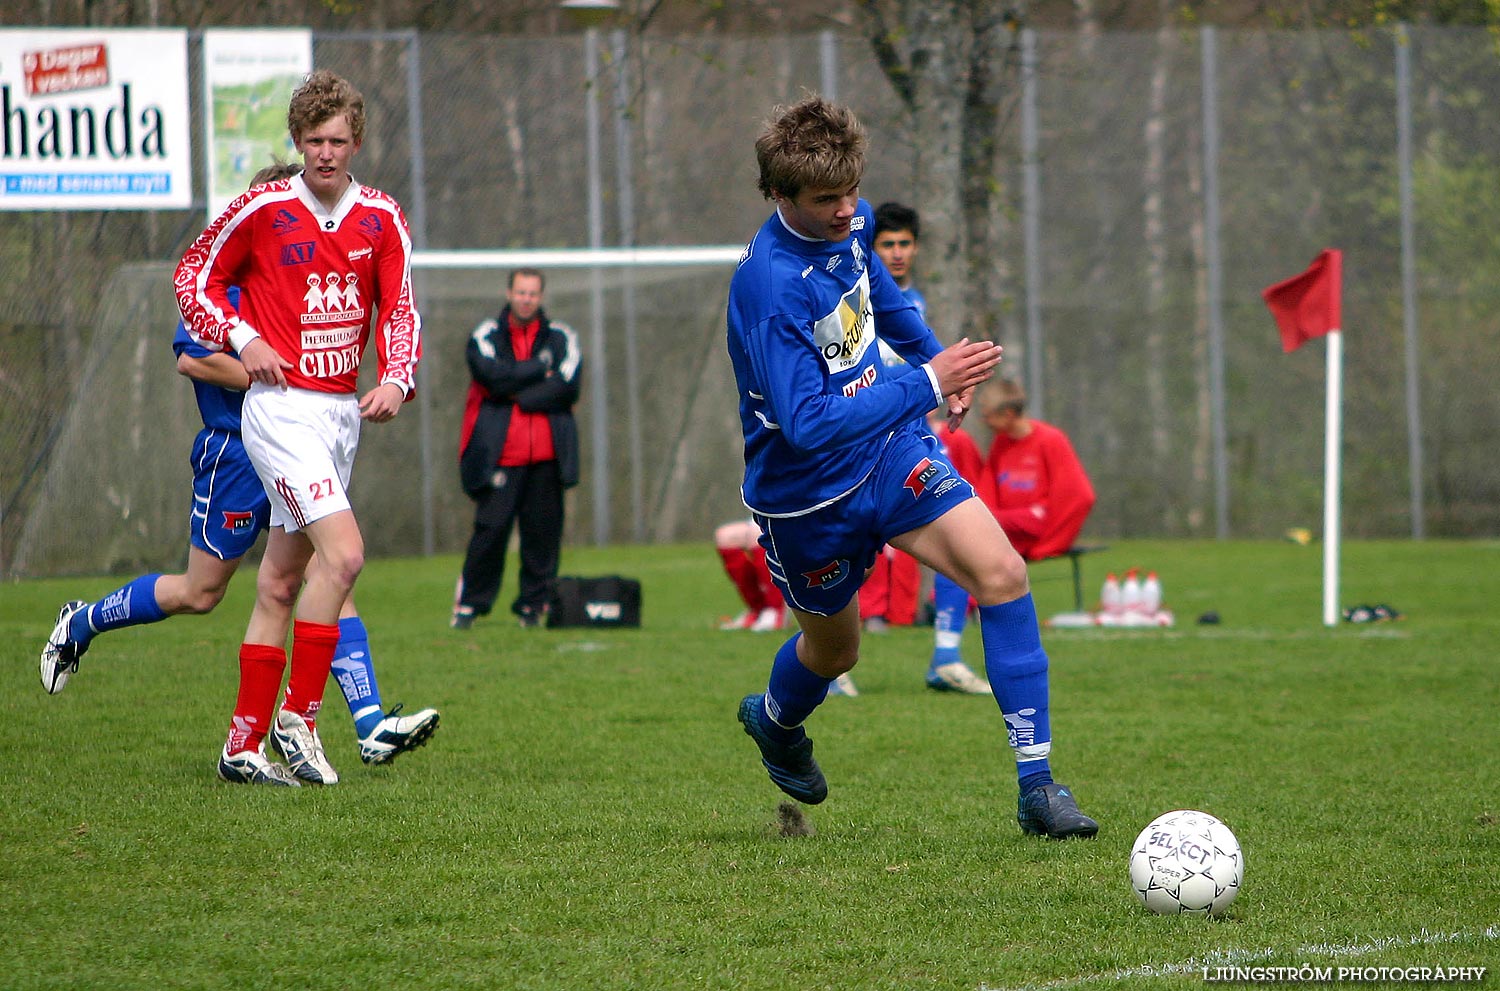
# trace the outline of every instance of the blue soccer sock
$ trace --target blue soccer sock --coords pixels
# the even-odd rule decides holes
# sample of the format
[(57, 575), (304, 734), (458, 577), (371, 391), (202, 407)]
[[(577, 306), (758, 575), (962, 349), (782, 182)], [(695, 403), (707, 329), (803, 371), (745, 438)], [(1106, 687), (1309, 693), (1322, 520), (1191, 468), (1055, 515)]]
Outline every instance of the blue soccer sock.
[(935, 644), (930, 669), (961, 661), (961, 644), (966, 624), (966, 617), (969, 601), (969, 593), (955, 582), (940, 573), (934, 578)]
[(332, 671), (343, 694), (354, 721), (357, 736), (362, 738), (370, 734), (384, 716), (384, 712), (369, 649), (368, 634), (361, 618), (357, 616), (338, 620), (339, 636), (332, 664)]
[(1007, 725), (1009, 742), (1016, 759), (1020, 788), (1023, 793), (1052, 781), (1048, 758), (1051, 747), (1049, 704), (1048, 660), (1041, 643), (1033, 597), (1029, 593), (1020, 599), (979, 609), (987, 675)]
[(808, 669), (797, 657), (796, 645), (802, 634), (798, 633), (789, 638), (777, 652), (770, 676), (765, 708), (768, 719), (764, 725), (770, 734), (791, 741), (801, 737), (801, 725), (816, 707), (823, 702), (833, 679), (822, 677)]
[(73, 615), (69, 627), (69, 637), (83, 648), (87, 647), (95, 635), (115, 629), (158, 622), (168, 618), (155, 599), (155, 586), (161, 574), (154, 573), (140, 576)]

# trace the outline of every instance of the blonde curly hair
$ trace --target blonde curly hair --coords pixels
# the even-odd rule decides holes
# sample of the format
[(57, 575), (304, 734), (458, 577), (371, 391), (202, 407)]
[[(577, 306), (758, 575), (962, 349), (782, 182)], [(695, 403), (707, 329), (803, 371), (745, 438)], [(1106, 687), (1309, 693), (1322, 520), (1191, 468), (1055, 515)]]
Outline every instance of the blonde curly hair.
[(366, 121), (363, 95), (352, 84), (329, 70), (316, 70), (307, 76), (291, 97), (288, 110), (288, 128), (294, 140), (300, 140), (302, 135), (341, 114), (347, 117), (355, 144), (363, 143)]

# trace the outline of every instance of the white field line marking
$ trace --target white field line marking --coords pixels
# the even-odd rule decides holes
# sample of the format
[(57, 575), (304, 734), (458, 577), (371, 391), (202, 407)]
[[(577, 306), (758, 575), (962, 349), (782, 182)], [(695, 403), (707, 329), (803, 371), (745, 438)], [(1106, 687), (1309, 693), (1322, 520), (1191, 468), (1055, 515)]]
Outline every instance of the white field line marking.
[(1304, 944), (1289, 952), (1272, 948), (1213, 951), (1201, 957), (1193, 957), (1177, 963), (1153, 964), (1045, 982), (1002, 988), (981, 984), (978, 991), (1049, 991), (1082, 986), (1096, 982), (1113, 982), (1124, 978), (1166, 976), (1200, 973), (1206, 968), (1240, 965), (1256, 961), (1265, 961), (1282, 955), (1312, 957), (1358, 957), (1392, 948), (1500, 940), (1500, 927), (1492, 926), (1476, 932), (1467, 931), (1432, 933), (1425, 929), (1412, 936), (1379, 937), (1367, 942), (1346, 944), (1328, 943)]
[[(1230, 630), (1196, 627), (1191, 629), (1148, 627), (1118, 629), (1105, 627), (1050, 627), (1047, 633), (1065, 638), (1075, 638), (1081, 641), (1108, 641), (1137, 642), (1149, 640), (1166, 641), (1219, 641), (1274, 642), (1317, 640), (1327, 639), (1331, 631), (1326, 628), (1299, 630), (1273, 630), (1261, 628), (1242, 628)], [(1368, 627), (1354, 632), (1360, 637), (1404, 640), (1413, 637), (1408, 629), (1397, 628), (1397, 624), (1387, 623), (1345, 624)]]

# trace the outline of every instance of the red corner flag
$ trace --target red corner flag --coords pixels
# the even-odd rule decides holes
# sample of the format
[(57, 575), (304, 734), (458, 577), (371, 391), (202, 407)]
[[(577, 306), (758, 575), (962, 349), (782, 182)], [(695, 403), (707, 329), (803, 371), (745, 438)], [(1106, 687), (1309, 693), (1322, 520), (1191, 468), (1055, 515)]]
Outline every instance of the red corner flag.
[(1308, 340), (1341, 329), (1342, 253), (1337, 249), (1324, 249), (1303, 273), (1272, 285), (1262, 291), (1262, 296), (1277, 322), (1284, 352), (1292, 352)]

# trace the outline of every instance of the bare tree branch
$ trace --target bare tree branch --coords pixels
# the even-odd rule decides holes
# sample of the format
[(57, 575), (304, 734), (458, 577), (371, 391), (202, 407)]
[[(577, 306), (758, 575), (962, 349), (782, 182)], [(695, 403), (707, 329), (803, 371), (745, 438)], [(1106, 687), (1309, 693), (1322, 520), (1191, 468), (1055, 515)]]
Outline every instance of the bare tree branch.
[(897, 46), (897, 40), (904, 29), (891, 23), (877, 0), (857, 0), (858, 6), (865, 14), (869, 28), (868, 34), (872, 50), (881, 69), (905, 107), (909, 110), (915, 109), (915, 88), (912, 76), (912, 67), (904, 61)]

